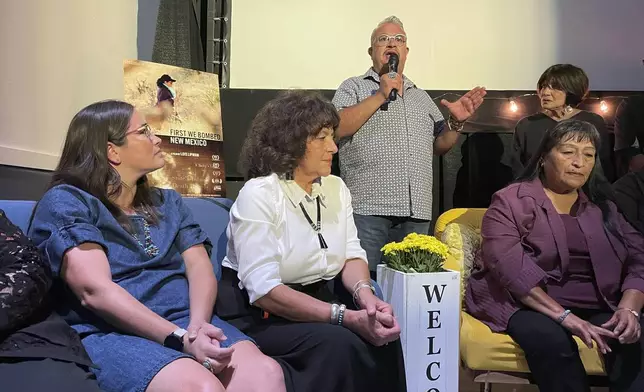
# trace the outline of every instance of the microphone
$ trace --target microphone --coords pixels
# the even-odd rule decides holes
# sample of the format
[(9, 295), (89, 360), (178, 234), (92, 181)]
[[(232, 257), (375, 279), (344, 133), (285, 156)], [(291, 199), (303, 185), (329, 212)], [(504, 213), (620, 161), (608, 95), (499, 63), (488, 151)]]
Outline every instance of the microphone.
[[(397, 54), (393, 53), (391, 53), (388, 62), (389, 68), (389, 72), (393, 72), (397, 73), (398, 71), (399, 58)], [(389, 98), (390, 101), (396, 101), (398, 92), (395, 88), (390, 91)]]

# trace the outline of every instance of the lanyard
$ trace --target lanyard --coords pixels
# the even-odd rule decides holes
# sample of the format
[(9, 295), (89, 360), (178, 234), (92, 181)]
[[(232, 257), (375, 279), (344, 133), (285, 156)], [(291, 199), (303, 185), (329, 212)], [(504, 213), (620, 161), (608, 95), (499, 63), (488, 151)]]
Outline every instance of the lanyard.
[(317, 207), (317, 224), (314, 224), (311, 218), (308, 214), (301, 201), (299, 204), (301, 209), (304, 215), (311, 227), (317, 234), (319, 241), (321, 249), (328, 249), (327, 243), (325, 241), (320, 231), (321, 229), (321, 225), (320, 202), (320, 196), (316, 197)]

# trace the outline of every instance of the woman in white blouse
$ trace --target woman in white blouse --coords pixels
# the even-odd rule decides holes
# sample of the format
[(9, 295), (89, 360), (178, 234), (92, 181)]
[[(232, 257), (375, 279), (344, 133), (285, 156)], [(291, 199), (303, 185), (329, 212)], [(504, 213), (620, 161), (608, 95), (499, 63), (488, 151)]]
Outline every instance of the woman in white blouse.
[(399, 337), (400, 329), (390, 306), (376, 296), (370, 278), (366, 255), (360, 244), (354, 223), (349, 190), (340, 178), (330, 175), (332, 157), (337, 151), (333, 136), (340, 120), (334, 106), (319, 95), (294, 91), (283, 94), (266, 105), (255, 118), (242, 150), (241, 162), (249, 181), (245, 184), (231, 210), (231, 221), (228, 228), (228, 252), (225, 258), (217, 313), (255, 340), (264, 353), (277, 359), (284, 368), (288, 391), (406, 391), (404, 368)]

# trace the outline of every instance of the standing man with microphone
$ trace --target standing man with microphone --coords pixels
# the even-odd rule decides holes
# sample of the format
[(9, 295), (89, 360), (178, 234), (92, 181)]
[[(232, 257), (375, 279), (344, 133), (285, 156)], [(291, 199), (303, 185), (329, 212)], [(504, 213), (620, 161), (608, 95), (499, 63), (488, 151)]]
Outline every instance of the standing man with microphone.
[(432, 168), (433, 154), (441, 155), (449, 151), (456, 142), (465, 122), (481, 104), (486, 93), (484, 88), (476, 87), (455, 102), (441, 101), (449, 110), (450, 116), (446, 122), (436, 105), (425, 91), (416, 87), (403, 73), (408, 52), (407, 39), (402, 22), (394, 15), (382, 21), (371, 34), (371, 44), (368, 52), (374, 64), (365, 74), (345, 80), (336, 91), (333, 102), (340, 113), (341, 122), (336, 132), (338, 143), (341, 176), (351, 191), (355, 222), (361, 243), (367, 254), (371, 275), (375, 277), (376, 265), (380, 262), (382, 246), (391, 241), (399, 241), (411, 232), (428, 234), (432, 212)]

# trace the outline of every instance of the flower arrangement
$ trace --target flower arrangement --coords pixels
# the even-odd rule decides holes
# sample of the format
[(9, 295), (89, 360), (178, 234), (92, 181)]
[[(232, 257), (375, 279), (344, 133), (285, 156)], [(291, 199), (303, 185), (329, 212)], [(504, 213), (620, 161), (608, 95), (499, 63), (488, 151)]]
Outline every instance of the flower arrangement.
[(381, 250), (383, 253), (386, 263), (391, 268), (406, 273), (423, 273), (440, 272), (444, 271), (443, 265), (448, 255), (448, 246), (432, 236), (414, 233), (410, 233), (400, 242), (392, 242), (385, 245)]

